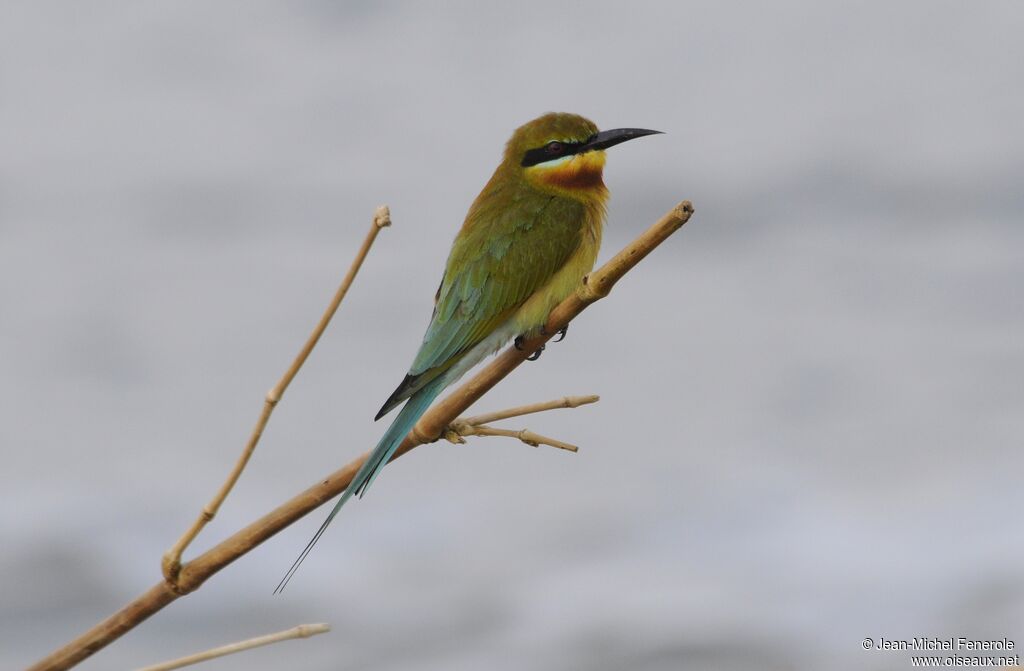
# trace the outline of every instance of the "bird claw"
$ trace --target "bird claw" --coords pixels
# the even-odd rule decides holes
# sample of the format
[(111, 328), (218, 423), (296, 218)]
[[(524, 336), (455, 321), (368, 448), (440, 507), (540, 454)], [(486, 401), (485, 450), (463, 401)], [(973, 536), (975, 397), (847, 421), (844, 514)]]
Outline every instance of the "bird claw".
[[(559, 337), (552, 342), (558, 342), (562, 341), (565, 337), (567, 333), (568, 328), (568, 324), (557, 331), (555, 335)], [(541, 326), (540, 331), (541, 336), (547, 336), (548, 334), (544, 326)]]
[[(540, 358), (541, 354), (545, 350), (545, 345), (542, 345), (525, 359), (528, 361), (535, 361)], [(514, 339), (513, 344), (518, 351), (524, 351), (523, 343), (525, 339), (523, 335), (519, 335)]]

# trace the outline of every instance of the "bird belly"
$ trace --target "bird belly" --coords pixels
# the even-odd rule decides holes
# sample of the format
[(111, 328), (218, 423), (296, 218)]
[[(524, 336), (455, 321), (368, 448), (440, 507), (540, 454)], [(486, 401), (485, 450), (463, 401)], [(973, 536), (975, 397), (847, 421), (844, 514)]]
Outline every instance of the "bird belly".
[(580, 245), (563, 267), (556, 272), (548, 282), (523, 303), (511, 319), (518, 333), (532, 335), (546, 322), (551, 310), (576, 289), (583, 277), (593, 269), (600, 245), (601, 231), (600, 219), (591, 216), (591, 221), (584, 228)]

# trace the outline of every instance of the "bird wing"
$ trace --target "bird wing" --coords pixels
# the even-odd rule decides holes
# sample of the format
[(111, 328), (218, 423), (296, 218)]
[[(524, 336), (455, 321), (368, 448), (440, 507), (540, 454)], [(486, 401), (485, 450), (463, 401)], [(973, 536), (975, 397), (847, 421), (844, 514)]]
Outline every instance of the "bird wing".
[(543, 287), (568, 260), (580, 245), (585, 215), (582, 204), (570, 199), (547, 196), (534, 196), (520, 199), (504, 199), (504, 207), (474, 204), (451, 250), (431, 321), (407, 377), (385, 404), (379, 417), (444, 371), (507, 319), (534, 293)]

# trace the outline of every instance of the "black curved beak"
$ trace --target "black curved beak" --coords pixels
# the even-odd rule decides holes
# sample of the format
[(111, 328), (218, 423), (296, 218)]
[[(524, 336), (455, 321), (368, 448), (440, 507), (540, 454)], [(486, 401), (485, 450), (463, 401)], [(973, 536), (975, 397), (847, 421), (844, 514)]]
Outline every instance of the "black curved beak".
[(608, 148), (626, 141), (653, 134), (662, 134), (661, 131), (633, 128), (622, 128), (599, 132), (588, 139), (579, 150), (579, 153), (594, 150), (600, 150)]

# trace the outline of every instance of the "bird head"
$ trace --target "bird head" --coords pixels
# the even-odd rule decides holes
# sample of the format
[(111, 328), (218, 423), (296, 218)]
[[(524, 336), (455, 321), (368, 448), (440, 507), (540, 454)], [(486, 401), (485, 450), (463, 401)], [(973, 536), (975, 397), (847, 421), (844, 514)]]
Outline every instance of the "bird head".
[(592, 194), (605, 194), (602, 173), (605, 162), (605, 149), (628, 140), (661, 132), (652, 130), (629, 128), (600, 131), (593, 122), (579, 115), (567, 113), (548, 113), (521, 126), (513, 134), (507, 144), (503, 163), (507, 168), (521, 171), (522, 177), (534, 187), (543, 191), (580, 198)]

